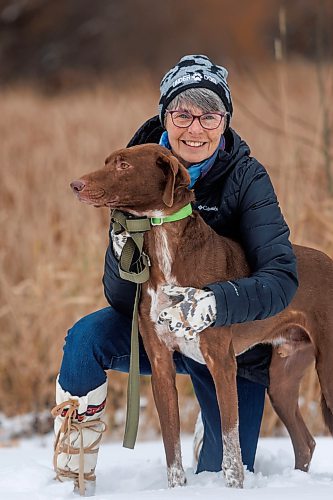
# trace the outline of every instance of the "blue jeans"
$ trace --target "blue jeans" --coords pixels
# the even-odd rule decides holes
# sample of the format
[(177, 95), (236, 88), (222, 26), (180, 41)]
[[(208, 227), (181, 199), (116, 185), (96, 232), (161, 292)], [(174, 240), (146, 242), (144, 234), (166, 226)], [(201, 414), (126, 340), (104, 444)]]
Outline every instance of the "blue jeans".
[[(62, 388), (73, 395), (82, 396), (101, 385), (107, 380), (105, 370), (111, 369), (123, 372), (129, 371), (131, 320), (110, 307), (106, 307), (81, 319), (69, 330), (64, 347), (64, 354), (59, 377), (59, 382)], [(177, 373), (190, 375), (196, 395), (200, 405), (204, 427), (204, 440), (198, 463), (197, 472), (206, 471), (220, 471), (222, 460), (222, 447), (220, 415), (216, 397), (214, 382), (206, 366), (195, 361), (175, 351), (174, 358)], [(240, 442), (243, 462), (249, 470), (253, 471), (254, 462), (263, 410), (265, 394), (265, 386), (237, 376), (239, 407), (239, 420)], [(142, 375), (150, 375), (152, 370), (140, 337), (140, 371)]]

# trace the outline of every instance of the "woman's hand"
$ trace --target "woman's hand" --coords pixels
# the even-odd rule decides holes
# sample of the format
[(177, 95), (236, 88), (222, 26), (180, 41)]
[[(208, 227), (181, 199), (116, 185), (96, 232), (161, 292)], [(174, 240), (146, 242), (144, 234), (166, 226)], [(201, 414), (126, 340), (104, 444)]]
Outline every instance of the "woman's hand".
[(163, 292), (173, 298), (178, 296), (180, 300), (177, 304), (164, 309), (159, 315), (158, 324), (166, 323), (170, 331), (175, 333), (176, 337), (183, 337), (187, 340), (195, 339), (196, 335), (214, 323), (216, 319), (216, 300), (213, 292), (189, 287), (181, 287), (173, 285), (166, 285), (162, 287)]

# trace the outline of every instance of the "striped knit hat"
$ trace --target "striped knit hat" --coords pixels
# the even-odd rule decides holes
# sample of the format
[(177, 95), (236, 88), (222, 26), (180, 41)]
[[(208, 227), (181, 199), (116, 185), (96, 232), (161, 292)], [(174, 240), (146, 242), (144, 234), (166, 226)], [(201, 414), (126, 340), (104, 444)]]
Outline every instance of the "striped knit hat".
[(175, 97), (182, 92), (190, 88), (206, 88), (211, 90), (217, 94), (221, 99), (227, 111), (232, 115), (233, 109), (230, 91), (227, 82), (228, 71), (224, 67), (215, 65), (206, 55), (188, 55), (181, 58), (177, 65), (169, 70), (163, 78), (161, 82), (160, 89), (159, 114), (162, 125), (164, 124), (164, 120), (166, 108)]

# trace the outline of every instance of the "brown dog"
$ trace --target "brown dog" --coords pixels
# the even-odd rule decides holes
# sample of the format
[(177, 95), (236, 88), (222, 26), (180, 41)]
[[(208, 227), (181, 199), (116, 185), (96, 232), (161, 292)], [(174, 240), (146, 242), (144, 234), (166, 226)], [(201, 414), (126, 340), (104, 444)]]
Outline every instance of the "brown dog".
[[(301, 246), (294, 247), (297, 258), (300, 286), (291, 304), (278, 315), (264, 320), (239, 324), (221, 328), (208, 328), (200, 334), (199, 340), (187, 340), (177, 337), (164, 326), (156, 324), (159, 312), (170, 305), (170, 299), (160, 290), (163, 284), (173, 284), (203, 288), (206, 284), (218, 281), (237, 279), (250, 275), (242, 248), (235, 242), (217, 235), (203, 220), (197, 212), (184, 219), (154, 227), (145, 234), (144, 250), (149, 256), (151, 264), (149, 281), (143, 285), (139, 311), (140, 332), (152, 367), (152, 385), (166, 452), (169, 486), (183, 485), (186, 480), (181, 460), (179, 412), (172, 353), (175, 349), (206, 364), (215, 382), (222, 423), (223, 453), (222, 469), (228, 486), (243, 487), (243, 472), (238, 433), (238, 413), (235, 357), (257, 343), (272, 343), (274, 347), (270, 373), (269, 395), (274, 408), (288, 429), (294, 446), (296, 468), (308, 471), (315, 443), (303, 420), (298, 407), (299, 384), (306, 368), (315, 360), (322, 392), (322, 406), (325, 422), (333, 433), (333, 378), (330, 373), (333, 358), (333, 261), (321, 252)], [(169, 151), (159, 145), (147, 144), (117, 151), (107, 158), (104, 167), (73, 182), (71, 186), (81, 201), (98, 206), (109, 206), (138, 216), (159, 217), (172, 214), (193, 200), (193, 192), (188, 189), (189, 176), (186, 170)]]

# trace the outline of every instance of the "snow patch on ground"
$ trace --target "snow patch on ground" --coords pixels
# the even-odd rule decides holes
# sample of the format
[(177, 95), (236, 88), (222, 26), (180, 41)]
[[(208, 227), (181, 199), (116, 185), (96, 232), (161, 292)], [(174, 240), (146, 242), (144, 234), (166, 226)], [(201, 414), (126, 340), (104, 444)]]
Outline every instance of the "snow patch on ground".
[[(96, 500), (173, 500), (201, 499), (220, 500), (262, 500), (283, 498), (297, 500), (331, 500), (333, 491), (333, 440), (329, 438), (316, 438), (317, 446), (309, 474), (293, 470), (293, 451), (289, 438), (264, 438), (259, 441), (256, 463), (256, 473), (245, 472), (244, 490), (226, 489), (221, 473), (203, 473), (195, 475), (192, 466), (192, 439), (186, 436), (182, 439), (183, 459), (188, 481), (187, 486), (168, 490), (163, 446), (160, 441), (146, 442), (138, 442), (134, 451), (123, 448), (121, 443), (104, 443), (101, 447), (97, 472)], [(49, 435), (45, 437), (22, 440), (16, 447), (0, 448), (0, 471), (1, 499), (8, 500), (31, 499), (35, 500), (66, 499), (77, 498), (72, 492), (72, 484), (55, 482), (52, 467), (52, 446), (53, 436)]]

